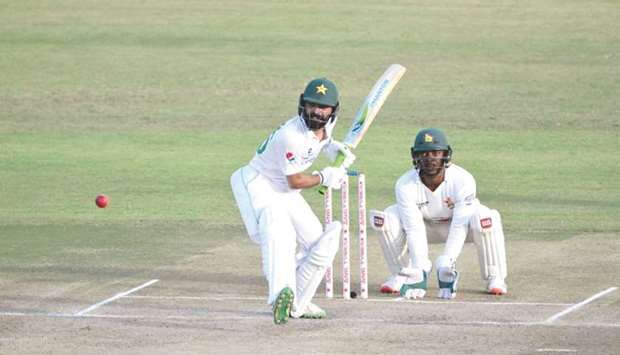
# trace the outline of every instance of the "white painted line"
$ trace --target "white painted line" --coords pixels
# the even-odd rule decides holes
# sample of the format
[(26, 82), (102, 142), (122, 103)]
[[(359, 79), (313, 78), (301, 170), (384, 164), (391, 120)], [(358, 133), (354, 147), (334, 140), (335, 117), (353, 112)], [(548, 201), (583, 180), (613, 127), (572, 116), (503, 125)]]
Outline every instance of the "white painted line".
[[(390, 300), (396, 302), (414, 303), (427, 304), (440, 304), (444, 305), (457, 304), (469, 304), (492, 305), (500, 305), (512, 306), (516, 305), (529, 306), (565, 306), (572, 305), (572, 303), (556, 303), (534, 302), (505, 302), (499, 301), (495, 302), (475, 301), (466, 301), (444, 300), (431, 301), (429, 300), (419, 300), (407, 299), (400, 297)], [(383, 299), (377, 299), (377, 301), (381, 301)]]
[(545, 324), (550, 324), (569, 313), (574, 311), (597, 299), (617, 290), (617, 287), (611, 287), (606, 290), (600, 292), (581, 302), (573, 305), (570, 307), (550, 317), (543, 322)]
[(154, 279), (150, 281), (143, 284), (139, 286), (124, 292), (116, 294), (116, 295), (91, 306), (78, 312), (73, 315), (78, 316), (82, 316), (93, 310), (97, 309), (101, 306), (114, 301), (120, 298), (130, 294), (144, 288), (149, 286), (159, 281), (158, 279)]
[(0, 317), (43, 317), (47, 318), (64, 317), (76, 317), (73, 315), (69, 314), (51, 313), (29, 312), (0, 312)]
[(539, 348), (541, 349), (537, 349), (536, 352), (577, 352), (577, 350), (573, 349), (562, 349), (544, 348)]
[(152, 296), (144, 295), (146, 296), (134, 295), (129, 296), (125, 296), (125, 298), (142, 299), (150, 299), (173, 300), (193, 300), (216, 301), (228, 301), (232, 300), (241, 301), (264, 301), (267, 303), (267, 297), (244, 297), (223, 295), (221, 296)]
[[(24, 317), (90, 319), (126, 319), (162, 321), (171, 320), (206, 321), (221, 321), (228, 322), (232, 320), (247, 321), (263, 321), (270, 318), (270, 312), (265, 312), (265, 316), (236, 316), (232, 315), (210, 316), (192, 316), (172, 315), (168, 316), (146, 315), (112, 314), (85, 314), (79, 316), (75, 314), (42, 313), (10, 312), (0, 312), (0, 317)], [(417, 325), (476, 326), (544, 326), (563, 328), (620, 328), (620, 323), (569, 323), (543, 324), (539, 322), (517, 322), (485, 321), (466, 321), (462, 322), (458, 321), (451, 322), (447, 321), (413, 321), (409, 322), (401, 322), (398, 324), (409, 325)], [(355, 318), (349, 317), (347, 318), (330, 318), (322, 320), (325, 322), (331, 322), (372, 323), (393, 323), (394, 319)]]
[[(362, 303), (367, 302), (394, 302), (449, 305), (452, 304), (473, 304), (488, 305), (511, 306), (517, 305), (528, 306), (570, 306), (574, 303), (555, 303), (533, 302), (498, 302), (470, 301), (461, 301), (447, 300), (441, 301), (409, 300), (402, 298), (369, 298), (358, 301)], [(131, 295), (124, 298), (143, 299), (182, 300), (223, 301), (266, 301), (266, 297), (250, 297), (228, 296), (149, 296)], [(317, 301), (334, 302), (344, 302), (352, 304), (359, 300), (330, 299), (317, 297), (313, 299)]]

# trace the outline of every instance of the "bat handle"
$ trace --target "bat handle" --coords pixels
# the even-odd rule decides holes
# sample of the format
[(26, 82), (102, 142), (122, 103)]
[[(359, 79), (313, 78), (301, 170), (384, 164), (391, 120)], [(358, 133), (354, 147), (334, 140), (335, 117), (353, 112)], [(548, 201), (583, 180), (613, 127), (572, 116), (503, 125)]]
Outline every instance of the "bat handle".
[[(341, 166), (343, 163), (345, 159), (345, 155), (341, 152), (338, 152), (338, 153), (335, 160), (334, 161), (333, 166)], [(324, 195), (327, 189), (327, 187), (323, 185), (321, 185), (318, 190), (321, 195)]]

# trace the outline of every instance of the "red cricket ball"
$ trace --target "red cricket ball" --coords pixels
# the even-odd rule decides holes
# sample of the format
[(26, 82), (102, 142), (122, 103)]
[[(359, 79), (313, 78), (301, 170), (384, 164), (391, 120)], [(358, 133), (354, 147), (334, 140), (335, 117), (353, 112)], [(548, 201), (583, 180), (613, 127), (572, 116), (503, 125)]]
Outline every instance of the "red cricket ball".
[(100, 195), (98, 195), (95, 200), (96, 204), (99, 208), (105, 208), (108, 204), (109, 200), (107, 196), (102, 194)]

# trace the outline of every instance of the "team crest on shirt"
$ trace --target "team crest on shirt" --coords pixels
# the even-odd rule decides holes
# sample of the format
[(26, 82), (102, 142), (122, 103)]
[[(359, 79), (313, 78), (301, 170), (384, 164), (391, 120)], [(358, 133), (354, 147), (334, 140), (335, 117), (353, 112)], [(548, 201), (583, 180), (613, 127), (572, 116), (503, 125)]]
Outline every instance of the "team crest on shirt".
[(444, 201), (449, 209), (453, 209), (455, 206), (455, 204), (453, 200), (449, 197), (447, 197)]
[(289, 162), (293, 162), (295, 159), (295, 155), (291, 152), (287, 152), (286, 154), (286, 158), (288, 161)]

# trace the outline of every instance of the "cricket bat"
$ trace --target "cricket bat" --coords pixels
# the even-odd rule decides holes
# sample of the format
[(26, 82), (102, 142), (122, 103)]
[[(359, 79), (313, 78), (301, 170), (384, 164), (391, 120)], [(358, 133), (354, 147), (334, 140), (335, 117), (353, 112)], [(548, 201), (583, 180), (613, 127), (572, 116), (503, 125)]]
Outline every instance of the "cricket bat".
[[(374, 85), (355, 115), (352, 125), (343, 141), (350, 149), (355, 149), (362, 139), (389, 95), (406, 71), (405, 67), (399, 64), (392, 64), (383, 74)], [(334, 162), (334, 166), (341, 166), (345, 157), (343, 153), (339, 152)], [(323, 195), (327, 187), (321, 185), (319, 192)]]

